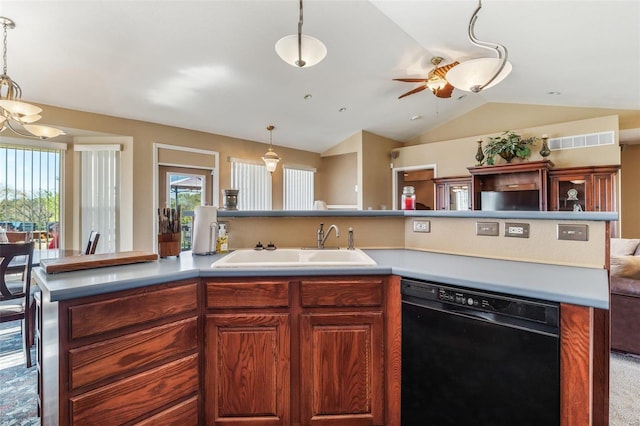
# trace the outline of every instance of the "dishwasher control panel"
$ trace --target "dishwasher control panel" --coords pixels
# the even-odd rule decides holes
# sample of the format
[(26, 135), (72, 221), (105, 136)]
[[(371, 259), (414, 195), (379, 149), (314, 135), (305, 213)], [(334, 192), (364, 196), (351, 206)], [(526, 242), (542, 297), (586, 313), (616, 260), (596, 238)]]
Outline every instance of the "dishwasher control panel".
[(431, 282), (423, 282), (415, 280), (402, 279), (401, 290), (404, 299), (417, 301), (424, 300), (451, 306), (458, 306), (462, 309), (472, 309), (477, 311), (523, 319), (543, 323), (557, 324), (559, 307), (557, 303), (536, 300), (500, 294), (495, 294), (488, 292), (455, 287)]

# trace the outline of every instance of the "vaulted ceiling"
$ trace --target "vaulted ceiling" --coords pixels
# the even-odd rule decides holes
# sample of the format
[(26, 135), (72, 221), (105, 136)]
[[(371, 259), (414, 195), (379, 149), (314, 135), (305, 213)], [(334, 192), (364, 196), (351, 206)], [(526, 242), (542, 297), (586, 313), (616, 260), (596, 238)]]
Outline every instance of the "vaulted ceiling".
[[(403, 142), (489, 102), (640, 110), (640, 2), (636, 0), (618, 1), (572, 1), (485, 0), (475, 28), (478, 38), (506, 44), (514, 71), (501, 84), (476, 94), (455, 89), (450, 99), (438, 99), (426, 90), (398, 101), (398, 96), (416, 86), (391, 80), (397, 77), (426, 77), (432, 56), (443, 56), (445, 63), (492, 55), (489, 51), (475, 47), (467, 40), (467, 25), (478, 1), (453, 0), (305, 0), (303, 33), (322, 39), (328, 50), (326, 59), (314, 67), (299, 69), (286, 64), (277, 55), (273, 46), (279, 38), (297, 32), (298, 0), (226, 1), (76, 1), (54, 0), (45, 1), (1, 0), (0, 15), (14, 19), (17, 27), (8, 33), (8, 74), (23, 87), (23, 99), (33, 102), (186, 128), (263, 142), (268, 141), (267, 124), (275, 124), (273, 139), (276, 144), (320, 153), (362, 129)], [(42, 123), (56, 125), (47, 121), (45, 108)]]

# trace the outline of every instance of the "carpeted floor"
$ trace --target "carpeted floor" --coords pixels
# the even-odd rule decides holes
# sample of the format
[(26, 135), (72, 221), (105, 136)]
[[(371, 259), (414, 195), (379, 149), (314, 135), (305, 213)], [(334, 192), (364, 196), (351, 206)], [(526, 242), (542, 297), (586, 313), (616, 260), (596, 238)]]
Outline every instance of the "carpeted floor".
[[(39, 425), (36, 407), (37, 396), (36, 392), (37, 372), (35, 366), (27, 370), (24, 366), (20, 338), (20, 322), (0, 323), (0, 426), (26, 426)], [(640, 426), (640, 357), (626, 356), (613, 353), (611, 357), (610, 378), (610, 426)], [(32, 350), (32, 359), (35, 363), (35, 346)]]

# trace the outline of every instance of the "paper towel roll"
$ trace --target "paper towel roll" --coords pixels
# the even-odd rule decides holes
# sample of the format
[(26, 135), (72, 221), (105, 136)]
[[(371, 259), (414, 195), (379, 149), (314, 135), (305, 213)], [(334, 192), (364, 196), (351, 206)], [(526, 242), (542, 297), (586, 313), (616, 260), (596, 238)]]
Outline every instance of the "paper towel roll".
[(215, 253), (216, 236), (217, 226), (217, 208), (212, 206), (196, 206), (194, 210), (194, 219), (192, 237), (192, 252), (195, 254), (203, 255)]

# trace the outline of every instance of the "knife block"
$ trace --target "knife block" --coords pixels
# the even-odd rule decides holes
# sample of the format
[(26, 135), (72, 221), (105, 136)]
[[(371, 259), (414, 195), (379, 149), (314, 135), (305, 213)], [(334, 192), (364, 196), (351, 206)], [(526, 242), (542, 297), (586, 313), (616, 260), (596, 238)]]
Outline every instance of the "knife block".
[(162, 234), (158, 234), (158, 253), (161, 258), (172, 256), (180, 256), (180, 249), (181, 233), (164, 233)]

